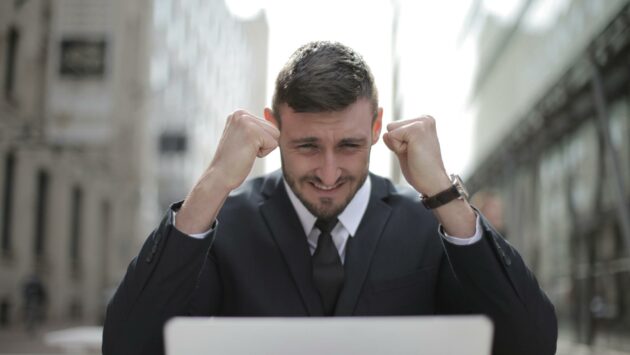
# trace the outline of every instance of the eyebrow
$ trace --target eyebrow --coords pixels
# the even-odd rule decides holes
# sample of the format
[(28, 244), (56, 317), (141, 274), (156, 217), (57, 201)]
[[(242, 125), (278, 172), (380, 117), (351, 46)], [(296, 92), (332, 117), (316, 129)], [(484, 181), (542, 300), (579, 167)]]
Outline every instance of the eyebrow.
[(359, 138), (344, 138), (338, 143), (341, 144), (356, 144), (361, 145), (366, 143), (367, 141), (367, 139), (363, 137)]
[(290, 143), (293, 144), (315, 143), (319, 141), (320, 140), (316, 137), (303, 137), (305, 138), (300, 138), (291, 140)]
[[(354, 137), (350, 137), (348, 138), (344, 138), (339, 141), (339, 144), (359, 144), (359, 145), (367, 143), (367, 139), (363, 137), (359, 137), (353, 138)], [(290, 144), (299, 144), (316, 143), (320, 141), (320, 139), (316, 137), (306, 137), (302, 138), (294, 139), (290, 141)]]

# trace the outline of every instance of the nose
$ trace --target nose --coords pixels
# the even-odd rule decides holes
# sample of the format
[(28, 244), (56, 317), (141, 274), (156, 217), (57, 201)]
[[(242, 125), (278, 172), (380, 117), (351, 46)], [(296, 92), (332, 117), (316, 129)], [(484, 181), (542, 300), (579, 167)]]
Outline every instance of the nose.
[(331, 186), (337, 182), (341, 175), (341, 169), (339, 166), (336, 158), (334, 152), (329, 151), (323, 154), (321, 165), (317, 171), (317, 175), (318, 177), (324, 185)]

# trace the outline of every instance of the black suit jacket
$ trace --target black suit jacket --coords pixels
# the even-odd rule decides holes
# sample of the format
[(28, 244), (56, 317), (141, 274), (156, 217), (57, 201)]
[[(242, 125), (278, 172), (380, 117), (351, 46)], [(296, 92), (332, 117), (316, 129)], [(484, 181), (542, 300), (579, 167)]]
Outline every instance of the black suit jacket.
[[(251, 180), (232, 193), (221, 210), (214, 228), (209, 236), (201, 240), (184, 235), (173, 227), (170, 211), (148, 238), (137, 257), (132, 261), (122, 282), (108, 307), (103, 340), (103, 354), (158, 354), (163, 352), (162, 328), (167, 319), (177, 315), (258, 316), (323, 316), (323, 308), (312, 279), (311, 259), (304, 231), (286, 193), (281, 174), (275, 173)], [(345, 259), (345, 282), (336, 307), (335, 316), (461, 314), (480, 313), (488, 315), (495, 323), (494, 354), (553, 354), (555, 350), (557, 326), (554, 309), (517, 252), (482, 218), (483, 237), (481, 241), (469, 246), (457, 246), (443, 241), (438, 232), (438, 224), (432, 213), (423, 207), (416, 193), (397, 191), (388, 180), (371, 174), (372, 188), (369, 204), (355, 236), (349, 239)]]

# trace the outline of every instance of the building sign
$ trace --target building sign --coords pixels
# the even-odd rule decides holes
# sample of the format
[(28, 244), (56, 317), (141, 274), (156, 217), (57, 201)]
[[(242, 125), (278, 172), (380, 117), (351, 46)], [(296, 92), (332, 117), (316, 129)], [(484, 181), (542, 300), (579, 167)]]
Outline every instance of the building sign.
[(59, 69), (61, 77), (82, 78), (88, 77), (93, 78), (102, 78), (105, 73), (106, 43), (105, 40), (89, 40), (83, 39), (70, 38), (61, 40), (60, 51), (60, 65)]

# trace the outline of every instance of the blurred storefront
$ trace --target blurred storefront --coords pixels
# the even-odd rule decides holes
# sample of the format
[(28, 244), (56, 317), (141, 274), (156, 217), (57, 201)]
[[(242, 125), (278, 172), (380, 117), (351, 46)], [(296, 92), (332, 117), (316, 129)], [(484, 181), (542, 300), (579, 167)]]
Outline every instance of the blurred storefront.
[(522, 253), (556, 306), (560, 330), (559, 353), (630, 353), (630, 1), (551, 0), (512, 1), (512, 9), (499, 16), (483, 4), (489, 1), (477, 1), (470, 11), (470, 30), (474, 27), (479, 50), (479, 64), (472, 99), (476, 115), (475, 150), (474, 169), (467, 182), (472, 191), (493, 192), (502, 203), (505, 235)]

